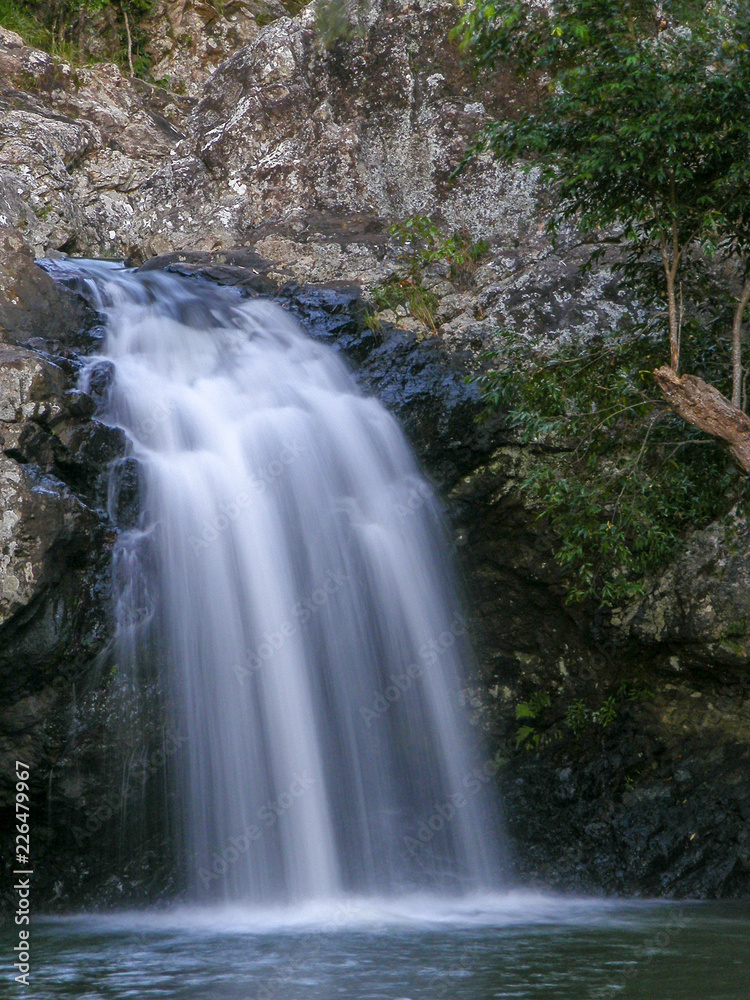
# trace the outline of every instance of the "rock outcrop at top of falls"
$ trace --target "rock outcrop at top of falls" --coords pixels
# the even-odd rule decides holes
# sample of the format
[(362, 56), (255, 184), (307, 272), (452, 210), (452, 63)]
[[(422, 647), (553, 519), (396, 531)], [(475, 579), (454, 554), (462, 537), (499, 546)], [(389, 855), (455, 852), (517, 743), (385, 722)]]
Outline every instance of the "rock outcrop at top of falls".
[[(349, 14), (350, 20), (328, 24), (330, 4), (313, 3), (296, 18), (279, 18), (259, 32), (251, 44), (235, 52), (207, 81), (197, 107), (185, 117), (187, 102), (124, 78), (113, 65), (77, 69), (22, 46), (20, 38), (4, 30), (1, 37), (5, 81), (7, 128), (13, 139), (2, 159), (28, 180), (9, 205), (9, 224), (24, 222), (35, 251), (53, 247), (91, 254), (126, 252), (137, 246), (145, 253), (239, 245), (260, 222), (309, 209), (367, 212), (381, 219), (440, 209), (450, 226), (468, 225), (480, 235), (517, 232), (520, 217), (529, 218), (534, 182), (487, 162), (470, 171), (470, 183), (449, 186), (449, 174), (459, 164), (468, 139), (495, 109), (521, 99), (511, 77), (478, 102), (471, 78), (446, 36), (455, 22), (455, 7), (444, 0), (418, 4), (377, 0)], [(65, 219), (66, 225), (55, 230), (55, 215)]]
[[(499, 166), (486, 157), (468, 167), (456, 183), (450, 179), (472, 137), (486, 120), (528, 98), (510, 72), (476, 82), (449, 37), (457, 9), (445, 0), (416, 4), (375, 0), (356, 9), (322, 1), (308, 5), (297, 18), (279, 17), (258, 31), (251, 44), (233, 53), (207, 81), (198, 101), (126, 77), (112, 64), (77, 68), (24, 45), (20, 37), (0, 28), (0, 103), (4, 111), (4, 139), (0, 163), (0, 223), (18, 228), (36, 255), (60, 250), (79, 255), (147, 259), (156, 254), (250, 246), (274, 264), (273, 278), (306, 282), (355, 281), (368, 291), (399, 272), (398, 251), (387, 224), (415, 213), (434, 214), (446, 230), (463, 229), (472, 240), (487, 240), (491, 248), (466, 288), (436, 272), (428, 289), (440, 303), (434, 318), (443, 339), (478, 352), (493, 346), (496, 329), (511, 322), (538, 337), (594, 330), (626, 321), (633, 307), (606, 267), (580, 272), (588, 251), (574, 232), (552, 247), (535, 215), (538, 190), (535, 174)], [(423, 335), (428, 331), (402, 309), (385, 316)]]
[[(110, 552), (115, 528), (102, 488), (109, 461), (122, 455), (123, 441), (96, 420), (96, 400), (76, 390), (79, 356), (95, 343), (95, 321), (75, 294), (58, 287), (31, 261), (56, 252), (146, 261), (282, 297), (312, 329), (346, 353), (361, 385), (398, 414), (426, 468), (443, 490), (466, 580), (467, 606), (482, 672), (465, 691), (468, 709), (506, 759), (502, 777), (520, 875), (543, 883), (655, 894), (737, 895), (750, 893), (750, 710), (747, 696), (750, 637), (748, 514), (741, 506), (692, 536), (639, 600), (611, 615), (567, 604), (553, 536), (525, 501), (518, 482), (534, 456), (501, 421), (478, 427), (476, 393), (462, 382), (482, 352), (500, 345), (498, 329), (511, 325), (535, 341), (621, 328), (640, 307), (603, 263), (583, 274), (588, 248), (573, 231), (550, 243), (536, 212), (540, 193), (536, 176), (481, 160), (450, 182), (466, 146), (482, 122), (528, 98), (509, 71), (475, 79), (448, 39), (457, 8), (444, 1), (375, 0), (356, 8), (316, 1), (294, 18), (273, 1), (225, 11), (241, 20), (228, 27), (191, 4), (163, 2), (165, 20), (152, 40), (155, 62), (173, 90), (127, 77), (113, 64), (75, 66), (28, 46), (14, 33), (0, 29), (0, 384), (2, 524), (0, 559), (3, 760), (22, 750), (35, 766), (38, 801), (49, 794), (50, 811), (37, 830), (41, 856), (59, 859), (40, 892), (63, 905), (92, 896), (114, 900), (170, 890), (156, 853), (123, 863), (93, 858), (86, 848), (122, 818), (122, 802), (111, 788), (118, 753), (112, 730), (112, 663), (108, 661)], [(442, 261), (423, 270), (422, 283), (433, 304), (429, 324), (404, 305), (386, 305), (372, 293), (404, 274), (403, 250), (387, 226), (416, 213), (431, 215), (446, 232), (460, 228), (489, 245), (477, 265), (457, 275)], [(611, 725), (592, 725), (539, 750), (517, 750), (518, 708), (539, 692), (551, 695), (551, 722), (577, 704), (597, 704), (624, 683), (641, 696), (621, 699)], [(135, 471), (125, 466), (123, 517), (137, 500)]]

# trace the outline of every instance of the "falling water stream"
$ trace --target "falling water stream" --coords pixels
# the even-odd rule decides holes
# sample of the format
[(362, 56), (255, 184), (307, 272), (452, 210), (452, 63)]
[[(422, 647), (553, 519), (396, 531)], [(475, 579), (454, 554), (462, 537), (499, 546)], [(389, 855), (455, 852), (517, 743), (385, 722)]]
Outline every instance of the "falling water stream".
[(61, 260), (45, 265), (58, 280), (78, 283), (106, 320), (103, 344), (81, 377), (85, 389), (107, 365), (112, 374), (100, 418), (124, 431), (139, 474), (140, 514), (119, 534), (114, 565), (118, 668), (136, 679), (158, 662), (170, 724), (181, 737), (171, 766), (176, 788), (171, 796), (188, 885), (183, 907), (45, 920), (38, 931), (37, 975), (27, 997), (163, 997), (228, 1000), (425, 1000), (502, 997), (652, 997), (657, 1000), (739, 1000), (746, 997), (750, 912), (742, 910), (582, 900), (503, 889), (503, 849), (493, 785), (494, 762), (482, 752), (460, 703), (468, 650), (438, 505), (394, 419), (376, 399), (362, 395), (336, 352), (308, 336), (280, 306), (196, 279), (100, 262)]
[(395, 420), (376, 399), (363, 395), (332, 348), (314, 341), (278, 304), (163, 272), (137, 273), (106, 263), (58, 263), (83, 278), (107, 325), (101, 355), (115, 367), (102, 418), (124, 430), (141, 478), (142, 519), (117, 545), (115, 578), (120, 619), (120, 665), (145, 654), (131, 638), (147, 565), (153, 568), (154, 618), (176, 730), (186, 735), (177, 770), (190, 881), (197, 896), (263, 903), (337, 898), (344, 892), (391, 894), (419, 888), (463, 893), (498, 885), (501, 873), (500, 838), (490, 792), (492, 763), (480, 754), (459, 705), (466, 647), (438, 507)]

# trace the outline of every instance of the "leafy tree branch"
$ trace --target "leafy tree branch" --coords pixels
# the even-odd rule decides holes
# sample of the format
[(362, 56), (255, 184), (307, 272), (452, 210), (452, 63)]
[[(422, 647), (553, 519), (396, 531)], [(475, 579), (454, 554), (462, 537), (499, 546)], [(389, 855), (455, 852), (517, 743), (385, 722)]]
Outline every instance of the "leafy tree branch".
[[(489, 124), (472, 151), (489, 149), (501, 160), (541, 168), (542, 177), (555, 186), (556, 201), (550, 228), (554, 235), (562, 222), (574, 222), (582, 231), (606, 230), (622, 251), (616, 265), (649, 302), (665, 329), (672, 380), (666, 399), (687, 420), (696, 408), (677, 399), (687, 384), (679, 380), (686, 311), (700, 312), (701, 301), (687, 299), (695, 287), (689, 275), (712, 259), (727, 266), (735, 285), (731, 356), (726, 359), (731, 378), (731, 398), (722, 403), (721, 420), (701, 419), (700, 427), (714, 426), (744, 471), (750, 473), (750, 460), (732, 444), (735, 431), (742, 426), (742, 332), (750, 293), (750, 11), (745, 4), (682, 2), (655, 4), (649, 0), (554, 0), (550, 4), (505, 0), (473, 0), (459, 27), (465, 46), (484, 67), (511, 59), (520, 75), (537, 80), (539, 100), (519, 116)], [(704, 412), (718, 404), (719, 390), (704, 393)], [(738, 426), (729, 433), (729, 418)], [(593, 255), (602, 256), (604, 243)]]

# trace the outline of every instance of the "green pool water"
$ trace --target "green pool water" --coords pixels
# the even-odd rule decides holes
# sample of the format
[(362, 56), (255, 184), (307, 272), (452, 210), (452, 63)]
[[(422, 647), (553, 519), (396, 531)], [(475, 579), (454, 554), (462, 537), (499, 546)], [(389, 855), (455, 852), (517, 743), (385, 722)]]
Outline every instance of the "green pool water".
[[(679, 903), (608, 901), (513, 892), (505, 895), (451, 903), (426, 897), (397, 901), (342, 900), (322, 906), (261, 911), (241, 908), (155, 910), (36, 919), (32, 925), (30, 986), (17, 985), (9, 972), (0, 988), (3, 996), (53, 1000), (57, 998), (126, 998), (194, 1000), (408, 1000), (535, 998), (547, 1000), (746, 1000), (750, 997), (750, 903)], [(14, 932), (6, 925), (4, 939), (12, 946)]]

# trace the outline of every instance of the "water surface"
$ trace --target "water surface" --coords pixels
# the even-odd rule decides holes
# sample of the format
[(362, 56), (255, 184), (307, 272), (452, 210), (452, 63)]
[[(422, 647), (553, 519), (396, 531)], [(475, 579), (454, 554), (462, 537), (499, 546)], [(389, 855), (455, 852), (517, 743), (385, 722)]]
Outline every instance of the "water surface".
[(37, 1000), (57, 998), (173, 998), (177, 1000), (417, 1000), (513, 998), (543, 998), (547, 1000), (637, 1000), (746, 1000), (750, 994), (750, 903), (651, 903), (574, 899), (524, 893), (513, 893), (452, 904), (419, 897), (397, 902), (351, 900), (290, 910), (190, 909), (39, 919), (35, 925), (32, 985), (28, 990), (11, 985), (8, 996), (21, 995)]

